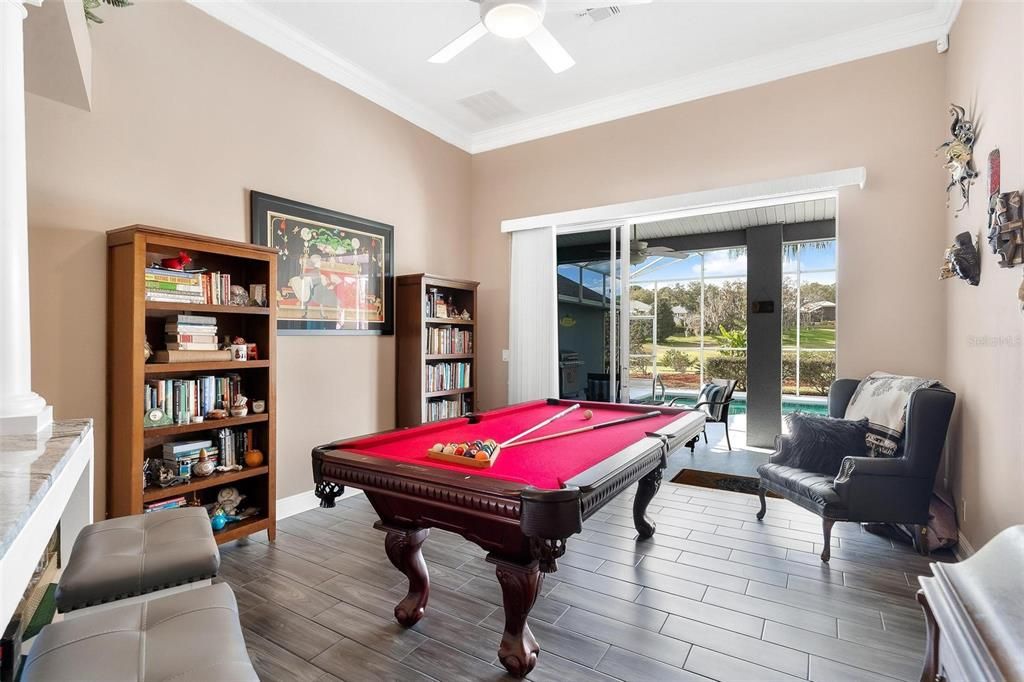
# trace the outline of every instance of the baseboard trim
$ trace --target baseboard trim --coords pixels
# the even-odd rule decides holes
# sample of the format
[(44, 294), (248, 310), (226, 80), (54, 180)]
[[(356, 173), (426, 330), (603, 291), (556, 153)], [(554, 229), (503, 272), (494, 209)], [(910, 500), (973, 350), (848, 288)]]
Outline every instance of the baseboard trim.
[(958, 542), (954, 550), (954, 554), (957, 558), (958, 561), (963, 561), (971, 557), (975, 552), (975, 550), (971, 544), (963, 534), (964, 533), (958, 531)]
[[(301, 493), (278, 499), (276, 505), (276, 516), (278, 520), (284, 519), (289, 517), (319, 507), (319, 500), (315, 495), (313, 490), (309, 490)], [(362, 494), (361, 490), (349, 488), (337, 499), (343, 499), (357, 495)]]

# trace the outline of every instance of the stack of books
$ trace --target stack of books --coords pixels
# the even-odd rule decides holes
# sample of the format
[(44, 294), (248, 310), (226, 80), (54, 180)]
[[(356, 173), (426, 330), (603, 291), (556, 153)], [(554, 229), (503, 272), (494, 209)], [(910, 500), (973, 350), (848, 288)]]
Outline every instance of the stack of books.
[(181, 496), (171, 499), (148, 503), (144, 505), (144, 513), (154, 512), (164, 510), (173, 509), (186, 506), (186, 500), (184, 496)]
[(462, 330), (448, 326), (443, 327), (428, 328), (426, 336), (426, 353), (431, 354), (454, 354), (471, 353), (473, 349), (472, 342), (472, 332)]
[(217, 338), (217, 317), (197, 315), (179, 314), (167, 318), (164, 326), (166, 350), (158, 351), (154, 354), (154, 361), (163, 363), (172, 362), (186, 362), (231, 360), (231, 350), (220, 350)]
[(229, 409), (238, 395), (242, 393), (240, 374), (228, 374), (221, 376), (203, 375), (188, 379), (156, 379), (147, 381), (144, 393), (144, 412), (158, 407), (166, 414), (170, 416), (174, 424), (189, 424), (194, 422), (197, 416), (205, 417), (213, 409)]
[(241, 465), (244, 459), (244, 454), (252, 445), (249, 440), (249, 434), (240, 430), (236, 431), (229, 428), (218, 429), (216, 433), (219, 451), (223, 453), (223, 464), (227, 466)]
[(426, 391), (431, 392), (465, 388), (471, 388), (471, 364), (467, 362), (442, 362), (434, 364), (428, 364), (426, 368)]
[(208, 440), (192, 441), (168, 443), (163, 445), (163, 456), (164, 464), (173, 470), (177, 476), (190, 478), (192, 465), (199, 460), (201, 450), (205, 449), (209, 458), (214, 460), (215, 464), (219, 464), (219, 448), (214, 446), (212, 441)]
[(205, 302), (201, 272), (170, 269), (154, 266), (145, 268), (145, 300), (160, 302), (201, 303)]
[(434, 421), (456, 417), (469, 413), (471, 410), (471, 399), (464, 395), (457, 399), (446, 399), (430, 400), (426, 402), (427, 410), (426, 421)]

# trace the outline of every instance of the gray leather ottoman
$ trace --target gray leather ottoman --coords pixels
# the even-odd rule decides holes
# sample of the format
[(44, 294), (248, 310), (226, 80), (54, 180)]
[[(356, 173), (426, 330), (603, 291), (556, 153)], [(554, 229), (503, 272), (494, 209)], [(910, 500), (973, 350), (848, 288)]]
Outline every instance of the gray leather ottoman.
[(259, 680), (249, 658), (239, 623), (235, 598), (229, 586), (223, 583), (121, 607), (45, 626), (34, 641), (22, 672), (23, 682), (103, 682), (173, 680), (177, 682), (217, 681), (247, 682)]
[(55, 597), (58, 611), (65, 612), (210, 578), (217, 574), (220, 558), (207, 513), (201, 506), (177, 509), (106, 520), (92, 524), (83, 529), (75, 541), (70, 558), (61, 576)]

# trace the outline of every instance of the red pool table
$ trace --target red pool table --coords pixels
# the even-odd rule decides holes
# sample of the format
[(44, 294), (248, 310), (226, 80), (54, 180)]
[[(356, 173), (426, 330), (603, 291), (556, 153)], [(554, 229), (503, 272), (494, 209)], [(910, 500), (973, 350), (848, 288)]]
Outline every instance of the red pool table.
[[(526, 437), (534, 437), (656, 410), (659, 416), (566, 437), (502, 449), (492, 468), (480, 469), (428, 458), (427, 451), (436, 443), (493, 439), (500, 443), (577, 402), (551, 399), (524, 403), (429, 424), (343, 440), (314, 448), (312, 458), (316, 492), (323, 506), (331, 506), (346, 485), (362, 489), (381, 519), (374, 526), (386, 532), (385, 549), (389, 560), (409, 578), (409, 592), (394, 609), (398, 622), (410, 627), (423, 616), (429, 593), (429, 577), (420, 549), (431, 527), (455, 532), (489, 552), (487, 560), (494, 563), (503, 595), (505, 626), (498, 657), (511, 674), (523, 676), (533, 670), (539, 647), (526, 622), (541, 586), (543, 573), (556, 571), (556, 560), (564, 553), (567, 538), (581, 530), (582, 522), (630, 485), (639, 482), (633, 508), (634, 524), (641, 538), (651, 537), (656, 527), (646, 516), (646, 507), (659, 488), (668, 453), (683, 444), (693, 445), (704, 426), (703, 412), (672, 408), (581, 402), (581, 408)], [(582, 412), (592, 410), (592, 420), (584, 421)]]

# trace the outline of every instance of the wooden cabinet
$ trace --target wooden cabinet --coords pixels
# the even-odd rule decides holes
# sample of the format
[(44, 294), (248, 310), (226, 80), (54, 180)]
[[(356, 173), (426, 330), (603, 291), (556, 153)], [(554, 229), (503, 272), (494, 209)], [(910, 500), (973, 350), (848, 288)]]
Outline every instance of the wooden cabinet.
[[(249, 284), (265, 284), (270, 292), (276, 279), (276, 251), (270, 248), (146, 226), (137, 225), (108, 231), (108, 333), (107, 516), (114, 517), (143, 513), (145, 505), (184, 496), (191, 503), (207, 504), (215, 501), (218, 490), (230, 484), (246, 497), (242, 506), (260, 507), (259, 515), (229, 524), (215, 534), (219, 543), (266, 530), (271, 540), (275, 534), (275, 481), (276, 397), (275, 393), (276, 323), (274, 308), (188, 302), (146, 301), (146, 267), (187, 251), (197, 267), (230, 275), (231, 281), (249, 291)], [(147, 388), (160, 381), (222, 375), (237, 376), (243, 394), (251, 400), (247, 416), (144, 427)], [(244, 433), (264, 456), (259, 466), (244, 466), (244, 453), (235, 453), (242, 469), (213, 475), (166, 487), (144, 486), (143, 466), (147, 458), (161, 458), (164, 444), (187, 440), (217, 440), (216, 432), (225, 428)], [(165, 348), (165, 323), (181, 314), (216, 317), (218, 337), (241, 337), (257, 346), (259, 359), (166, 363), (145, 362), (143, 345), (148, 341), (155, 352)], [(264, 412), (255, 414), (250, 405), (254, 400), (264, 401)]]
[(476, 337), (479, 322), (477, 318), (477, 282), (454, 279), (421, 273), (397, 276), (395, 317), (396, 351), (396, 418), (398, 427), (410, 426), (467, 413), (476, 409)]

